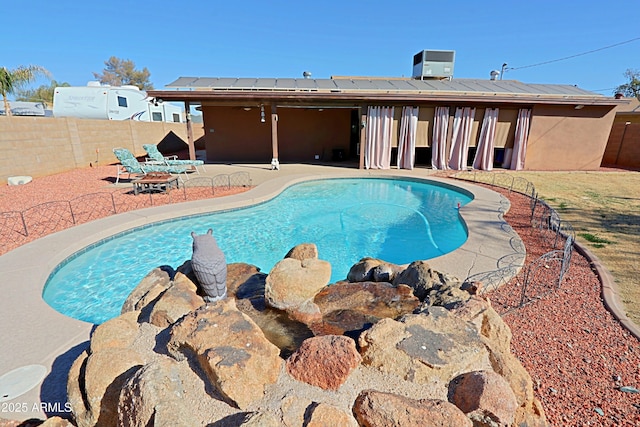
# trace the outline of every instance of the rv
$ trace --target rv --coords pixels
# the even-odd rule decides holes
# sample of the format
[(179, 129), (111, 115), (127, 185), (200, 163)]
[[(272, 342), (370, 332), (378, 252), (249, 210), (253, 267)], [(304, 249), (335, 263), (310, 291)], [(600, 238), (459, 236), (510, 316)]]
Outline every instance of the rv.
[(92, 119), (123, 120), (148, 121), (183, 122), (183, 116), (181, 108), (170, 103), (158, 102), (147, 97), (146, 93), (135, 86), (105, 86), (97, 82), (89, 82), (88, 86), (78, 87), (56, 87), (54, 92), (53, 105), (53, 117), (72, 117)]

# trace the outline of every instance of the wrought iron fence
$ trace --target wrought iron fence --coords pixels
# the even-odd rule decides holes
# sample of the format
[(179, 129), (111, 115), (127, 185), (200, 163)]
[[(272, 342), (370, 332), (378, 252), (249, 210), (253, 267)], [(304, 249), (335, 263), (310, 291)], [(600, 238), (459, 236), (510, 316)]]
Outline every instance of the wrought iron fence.
[(103, 191), (81, 195), (71, 200), (45, 202), (21, 211), (0, 212), (0, 255), (30, 241), (67, 228), (111, 215), (143, 208), (211, 197), (223, 189), (251, 186), (251, 178), (247, 172), (238, 172), (231, 174), (222, 174), (211, 177), (195, 177), (182, 182), (178, 190), (164, 192), (150, 191), (135, 195), (132, 187), (119, 188), (111, 191)]
[[(464, 171), (453, 175), (458, 179), (481, 183), (503, 188), (510, 192), (517, 192), (529, 198), (531, 211), (530, 220), (531, 226), (530, 231), (535, 233), (548, 250), (527, 264), (524, 263), (526, 251), (521, 240), (515, 236), (510, 240), (513, 253), (505, 256), (499, 260), (497, 269), (469, 276), (466, 280), (484, 283), (483, 293), (492, 292), (492, 301), (496, 309), (503, 314), (535, 301), (556, 290), (560, 287), (569, 268), (575, 239), (575, 231), (570, 223), (562, 220), (558, 212), (539, 198), (534, 185), (526, 179), (499, 172)], [(513, 280), (515, 285), (510, 291), (505, 291), (503, 286)], [(503, 231), (509, 233), (514, 232), (508, 224), (503, 226)], [(502, 203), (499, 209), (500, 215), (505, 213)]]

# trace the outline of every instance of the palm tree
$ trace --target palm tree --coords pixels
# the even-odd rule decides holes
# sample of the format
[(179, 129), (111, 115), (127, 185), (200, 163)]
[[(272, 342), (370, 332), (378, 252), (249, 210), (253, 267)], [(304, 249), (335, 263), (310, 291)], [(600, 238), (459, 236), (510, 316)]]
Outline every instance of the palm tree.
[(11, 117), (11, 112), (7, 96), (13, 93), (18, 89), (23, 86), (34, 81), (38, 75), (42, 75), (49, 78), (50, 74), (44, 67), (33, 65), (21, 66), (15, 69), (10, 70), (5, 67), (0, 67), (0, 93), (2, 94), (6, 115)]

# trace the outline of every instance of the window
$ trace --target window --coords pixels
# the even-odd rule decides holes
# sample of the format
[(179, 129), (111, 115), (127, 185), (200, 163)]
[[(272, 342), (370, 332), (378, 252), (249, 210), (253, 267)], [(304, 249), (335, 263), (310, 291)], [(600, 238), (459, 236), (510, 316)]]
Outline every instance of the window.
[(121, 96), (117, 96), (118, 106), (121, 107), (127, 107), (127, 100), (126, 98)]
[(163, 121), (162, 113), (160, 112), (152, 112), (152, 121), (156, 122), (161, 121)]
[(180, 121), (180, 115), (176, 113), (174, 113), (172, 114), (173, 118), (173, 122), (179, 123)]

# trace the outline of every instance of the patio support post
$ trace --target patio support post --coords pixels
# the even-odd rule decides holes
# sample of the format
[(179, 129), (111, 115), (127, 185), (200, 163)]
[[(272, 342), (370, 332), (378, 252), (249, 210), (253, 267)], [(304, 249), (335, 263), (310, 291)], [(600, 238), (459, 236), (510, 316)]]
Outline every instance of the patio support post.
[(271, 104), (271, 128), (272, 150), (272, 157), (271, 166), (272, 170), (279, 170), (278, 149), (278, 132), (277, 123), (278, 121), (277, 108), (275, 104)]
[(189, 157), (190, 160), (196, 160), (195, 148), (193, 136), (190, 109), (190, 102), (185, 100), (185, 110), (187, 134), (188, 145)]
[(359, 155), (359, 169), (364, 169), (364, 158), (366, 139), (367, 113), (367, 106), (362, 106), (358, 107), (360, 119), (360, 132)]

